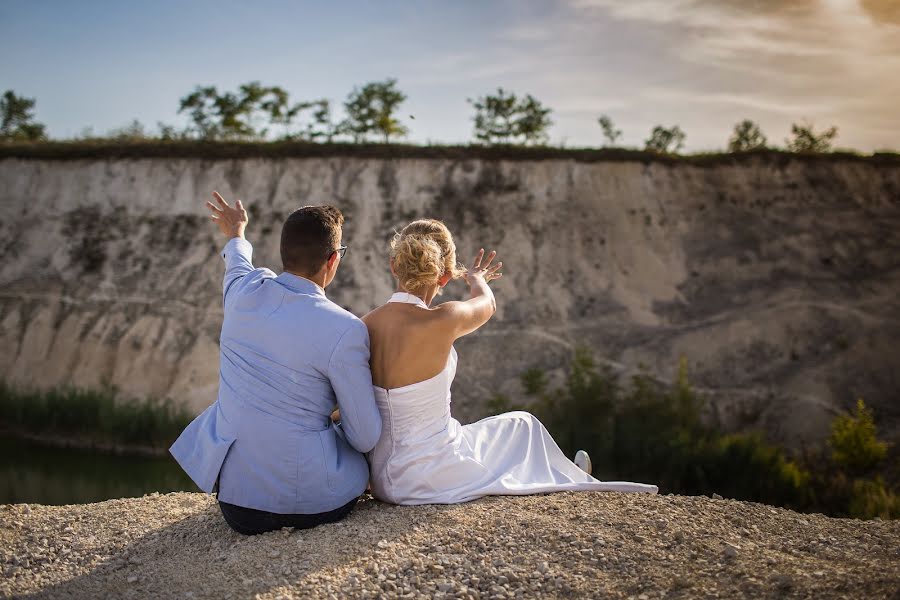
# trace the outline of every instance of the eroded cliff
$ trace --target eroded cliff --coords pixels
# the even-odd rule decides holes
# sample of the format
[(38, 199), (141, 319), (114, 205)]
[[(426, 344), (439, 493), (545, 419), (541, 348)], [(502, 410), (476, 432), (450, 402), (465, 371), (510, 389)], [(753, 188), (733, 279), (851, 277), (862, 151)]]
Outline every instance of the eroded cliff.
[[(483, 330), (458, 342), (461, 363), (454, 390), (454, 413), (466, 421), (484, 414), (484, 402), (498, 390), (521, 399), (520, 373), (536, 365), (559, 373), (577, 343), (593, 348), (596, 356), (628, 372), (642, 364), (662, 379), (672, 378), (682, 355), (689, 361), (692, 381), (709, 396), (721, 421), (728, 427), (760, 426), (788, 444), (820, 440), (832, 415), (861, 396), (876, 409), (885, 429), (895, 432), (900, 418), (900, 351), (900, 166), (859, 160), (772, 160), (759, 156), (707, 165), (672, 162), (545, 160), (482, 160), (459, 158), (334, 158), (46, 160), (10, 158), (0, 159), (2, 260), (0, 303), (0, 376), (12, 383), (35, 386), (115, 384), (130, 396), (168, 396), (198, 412), (215, 399), (218, 369), (217, 337), (221, 321), (221, 238), (204, 214), (203, 201), (213, 189), (243, 200), (252, 215), (247, 237), (255, 245), (255, 263), (279, 270), (278, 241), (281, 221), (291, 209), (304, 204), (333, 203), (347, 215), (344, 238), (350, 249), (328, 296), (359, 315), (385, 301), (393, 289), (385, 257), (391, 233), (413, 218), (426, 216), (444, 219), (456, 237), (464, 262), (482, 245), (499, 250), (506, 276), (496, 284), (499, 312)], [(461, 297), (465, 285), (455, 282), (445, 298)]]

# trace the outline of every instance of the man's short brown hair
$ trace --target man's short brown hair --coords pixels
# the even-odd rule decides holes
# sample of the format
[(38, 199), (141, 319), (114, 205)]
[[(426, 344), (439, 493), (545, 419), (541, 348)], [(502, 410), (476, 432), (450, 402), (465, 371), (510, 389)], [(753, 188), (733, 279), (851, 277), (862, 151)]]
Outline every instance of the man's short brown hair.
[(280, 245), (280, 253), (284, 270), (307, 276), (311, 276), (319, 272), (332, 253), (338, 249), (341, 239), (341, 228), (345, 219), (340, 210), (332, 206), (324, 205), (322, 206), (304, 206), (291, 213), (283, 224)]

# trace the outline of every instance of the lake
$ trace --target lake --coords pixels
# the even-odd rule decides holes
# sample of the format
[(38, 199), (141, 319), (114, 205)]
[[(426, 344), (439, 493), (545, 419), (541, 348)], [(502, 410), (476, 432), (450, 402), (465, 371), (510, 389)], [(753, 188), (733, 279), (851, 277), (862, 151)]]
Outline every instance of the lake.
[(124, 456), (79, 449), (51, 447), (6, 436), (0, 439), (0, 504), (13, 503), (30, 503), (56, 505), (86, 503), (125, 497), (139, 497), (149, 492), (200, 491), (171, 456), (160, 457)]

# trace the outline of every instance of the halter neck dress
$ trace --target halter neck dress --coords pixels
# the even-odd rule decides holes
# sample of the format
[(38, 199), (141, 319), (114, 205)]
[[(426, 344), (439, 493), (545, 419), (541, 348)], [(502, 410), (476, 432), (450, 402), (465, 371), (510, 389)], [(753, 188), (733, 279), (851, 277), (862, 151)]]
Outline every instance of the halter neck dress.
[[(489, 495), (521, 495), (568, 491), (608, 491), (657, 493), (657, 486), (630, 482), (602, 482), (585, 473), (566, 457), (539, 420), (528, 412), (518, 411), (497, 415), (463, 426), (450, 415), (451, 389), (459, 357), (454, 347), (442, 372), (431, 378), (398, 388), (388, 389), (374, 386), (375, 399), (383, 421), (382, 436), (369, 454), (371, 491), (381, 501), (404, 505), (461, 503)], [(412, 294), (396, 293), (388, 301), (412, 304), (428, 310), (424, 301)]]

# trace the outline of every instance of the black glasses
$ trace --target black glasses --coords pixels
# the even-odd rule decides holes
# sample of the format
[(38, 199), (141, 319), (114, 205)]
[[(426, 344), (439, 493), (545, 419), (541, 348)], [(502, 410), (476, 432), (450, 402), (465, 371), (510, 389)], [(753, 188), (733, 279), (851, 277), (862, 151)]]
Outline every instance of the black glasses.
[(337, 249), (333, 251), (339, 254), (340, 258), (343, 258), (349, 246), (343, 245)]

